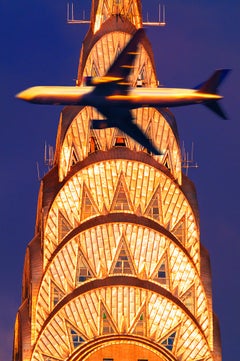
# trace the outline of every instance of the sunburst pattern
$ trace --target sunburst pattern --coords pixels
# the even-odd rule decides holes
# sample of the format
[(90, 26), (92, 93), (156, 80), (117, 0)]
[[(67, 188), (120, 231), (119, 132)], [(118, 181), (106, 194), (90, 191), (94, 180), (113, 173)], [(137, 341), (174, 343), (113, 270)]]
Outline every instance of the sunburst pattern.
[[(62, 237), (59, 233), (58, 227), (59, 223), (59, 212), (66, 218), (66, 222), (73, 228), (84, 220), (103, 214), (120, 211), (139, 215), (140, 214), (153, 219), (163, 226), (168, 228), (182, 243), (186, 247), (197, 266), (199, 265), (198, 240), (198, 230), (193, 212), (186, 197), (179, 186), (174, 182), (164, 173), (146, 164), (129, 160), (108, 160), (88, 166), (75, 174), (62, 188), (56, 198), (48, 214), (45, 228), (44, 247), (44, 264), (46, 265), (54, 250), (61, 241)], [(126, 194), (127, 203), (125, 209), (118, 208), (114, 205), (120, 186)], [(175, 229), (184, 217), (184, 236), (179, 236)], [(83, 214), (85, 208), (86, 196), (89, 211)], [(155, 212), (159, 212), (159, 218), (155, 217)], [(158, 204), (153, 203), (158, 196)]]
[[(49, 289), (52, 280), (66, 295), (72, 290), (80, 285), (76, 283), (78, 259), (82, 256), (87, 264), (86, 268), (93, 275), (87, 281), (109, 276), (116, 274), (116, 261), (119, 261), (119, 255), (122, 250), (125, 258), (128, 263), (128, 272), (119, 268), (118, 274), (124, 274), (135, 275), (136, 277), (148, 279), (152, 282), (159, 283), (173, 294), (178, 296), (180, 300), (188, 306), (188, 300), (183, 297), (187, 290), (194, 289), (194, 309), (189, 308), (199, 321), (207, 338), (209, 334), (209, 322), (210, 316), (208, 311), (207, 300), (197, 269), (182, 248), (171, 239), (158, 232), (146, 227), (135, 224), (119, 223), (105, 223), (82, 232), (73, 238), (62, 247), (51, 261), (43, 279), (40, 290), (36, 309), (38, 329), (39, 333), (44, 322), (54, 306), (48, 307), (52, 303), (50, 298), (52, 293)], [(161, 264), (163, 259), (168, 266), (168, 272), (169, 282), (164, 285), (160, 281), (156, 280), (156, 272)]]
[[(56, 313), (42, 330), (33, 356), (33, 360), (41, 360), (40, 355), (46, 354), (54, 356), (60, 360), (64, 360), (69, 357), (73, 350), (71, 336), (69, 333), (69, 328), (74, 330), (83, 340), (87, 341), (97, 337), (103, 334), (110, 334), (113, 332), (119, 334), (123, 332), (130, 334), (138, 333), (142, 326), (142, 336), (148, 337), (154, 342), (164, 345), (164, 340), (176, 331), (176, 335), (173, 341), (174, 345), (171, 350), (177, 359), (181, 356), (189, 360), (204, 359), (208, 357), (211, 359), (210, 352), (207, 342), (198, 325), (182, 309), (173, 302), (159, 294), (153, 293), (147, 289), (128, 286), (122, 286), (118, 285), (113, 287), (109, 286), (87, 292), (78, 296), (67, 303)], [(81, 348), (81, 342), (75, 346)], [(139, 320), (143, 321), (139, 326)], [(61, 347), (58, 346), (61, 339)]]

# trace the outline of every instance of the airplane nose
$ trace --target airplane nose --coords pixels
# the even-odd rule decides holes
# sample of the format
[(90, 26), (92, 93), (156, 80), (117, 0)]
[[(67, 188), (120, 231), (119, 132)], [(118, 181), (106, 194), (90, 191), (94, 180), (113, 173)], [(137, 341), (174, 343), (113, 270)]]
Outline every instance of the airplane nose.
[(30, 95), (28, 90), (23, 90), (25, 91), (22, 91), (15, 95), (16, 98), (23, 100), (30, 100)]
[(27, 89), (22, 91), (17, 94), (16, 95), (15, 97), (19, 99), (24, 100), (29, 102), (30, 100), (30, 103), (33, 99), (35, 94), (34, 88), (29, 88)]
[(25, 90), (15, 95), (15, 97), (22, 100), (26, 100), (27, 96), (26, 92), (27, 94), (27, 91)]

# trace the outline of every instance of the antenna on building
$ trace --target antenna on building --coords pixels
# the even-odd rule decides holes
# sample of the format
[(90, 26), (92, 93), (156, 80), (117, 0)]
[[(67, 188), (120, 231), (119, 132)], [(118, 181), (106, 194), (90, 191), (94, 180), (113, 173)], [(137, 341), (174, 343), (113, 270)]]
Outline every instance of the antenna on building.
[(37, 172), (38, 181), (41, 181), (40, 173), (39, 164), (40, 163), (36, 162)]
[[(54, 161), (54, 147), (50, 145), (46, 145), (48, 144), (45, 141), (44, 148), (44, 165), (43, 163), (44, 168), (42, 171), (42, 168), (40, 172), (40, 169), (39, 162), (36, 162), (37, 174), (38, 180), (41, 181), (42, 177), (53, 167)], [(47, 166), (47, 170), (46, 168)], [(42, 174), (44, 175), (41, 175)]]
[(54, 150), (53, 146), (49, 145), (48, 146), (46, 142), (45, 141), (44, 152), (44, 165), (48, 167), (49, 169), (53, 166), (54, 156)]
[(75, 19), (74, 12), (74, 4), (72, 3), (67, 3), (67, 23), (70, 24), (90, 24), (90, 20), (86, 20), (85, 17), (85, 10), (83, 10), (82, 19)]
[[(39, 182), (45, 174), (53, 167), (54, 161), (54, 149), (52, 145), (47, 145), (47, 142), (45, 142), (44, 147), (44, 156), (43, 163), (44, 169), (40, 171), (40, 167), (38, 162), (36, 162), (37, 170), (37, 175)], [(43, 176), (41, 174), (42, 172)], [(47, 166), (47, 170), (46, 168)]]
[(143, 21), (143, 25), (146, 26), (165, 26), (166, 24), (166, 12), (165, 5), (158, 4), (158, 21), (149, 21), (149, 16), (147, 11), (147, 17), (146, 21)]
[(186, 169), (186, 176), (188, 176), (188, 172), (189, 168), (197, 168), (199, 167), (197, 163), (194, 159), (194, 144), (192, 141), (191, 152), (190, 157), (189, 155), (189, 151), (188, 153), (185, 149), (185, 145), (183, 141), (182, 150), (182, 168)]

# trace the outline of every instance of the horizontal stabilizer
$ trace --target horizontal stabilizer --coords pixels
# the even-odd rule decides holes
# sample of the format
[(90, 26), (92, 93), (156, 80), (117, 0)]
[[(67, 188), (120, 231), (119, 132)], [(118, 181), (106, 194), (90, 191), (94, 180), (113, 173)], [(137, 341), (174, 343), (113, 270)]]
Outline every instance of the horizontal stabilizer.
[(208, 102), (204, 103), (204, 104), (207, 108), (211, 110), (222, 118), (226, 120), (227, 118), (228, 120), (228, 118), (223, 110), (220, 106), (218, 102), (217, 101), (213, 101), (212, 102)]
[(204, 93), (217, 94), (218, 88), (223, 81), (227, 75), (231, 70), (229, 69), (218, 69), (220, 70), (216, 70), (213, 74), (208, 80), (194, 88), (198, 90), (198, 92)]

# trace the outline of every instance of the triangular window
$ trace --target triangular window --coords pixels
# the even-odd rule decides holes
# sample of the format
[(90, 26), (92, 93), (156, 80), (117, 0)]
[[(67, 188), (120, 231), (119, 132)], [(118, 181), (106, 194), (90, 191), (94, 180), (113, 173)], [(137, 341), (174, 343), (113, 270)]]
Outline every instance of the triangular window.
[(113, 146), (120, 147), (126, 146), (126, 139), (124, 135), (120, 130), (116, 129), (115, 134), (115, 136), (113, 142)]
[(126, 147), (127, 145), (127, 141), (125, 135), (120, 130), (116, 129), (114, 134), (113, 141), (113, 146), (118, 147)]
[(60, 243), (64, 237), (72, 230), (72, 226), (71, 225), (68, 221), (59, 210), (58, 217), (58, 238)]
[(83, 220), (89, 217), (96, 215), (98, 212), (97, 213), (97, 208), (93, 201), (89, 191), (85, 184), (84, 184), (83, 188), (82, 197), (81, 216), (81, 220)]
[(146, 215), (147, 216), (154, 219), (159, 222), (161, 221), (161, 205), (159, 188), (158, 188), (152, 198), (149, 204), (145, 213)]
[(115, 333), (115, 332), (111, 318), (105, 308), (102, 306), (101, 314), (101, 318), (102, 334), (108, 334)]
[(194, 286), (190, 288), (181, 298), (182, 301), (187, 308), (194, 314), (195, 310), (194, 295)]
[(133, 268), (131, 259), (127, 251), (125, 244), (123, 243), (120, 249), (119, 253), (117, 253), (117, 257), (115, 262), (113, 262), (113, 266), (114, 265), (112, 273), (117, 274), (133, 274)]
[(154, 280), (161, 284), (161, 285), (169, 288), (169, 274), (168, 269), (166, 255), (162, 260), (160, 264), (157, 269), (157, 273), (155, 275)]
[(161, 342), (161, 346), (162, 345), (169, 350), (172, 351), (174, 344), (175, 337), (176, 335), (176, 331), (171, 334), (165, 339)]
[(76, 277), (76, 285), (78, 285), (83, 282), (92, 278), (93, 276), (91, 271), (84, 258), (82, 254), (80, 253), (79, 255), (77, 268)]
[[(151, 141), (153, 140), (152, 124), (152, 122), (150, 121), (146, 130), (145, 133), (148, 139)], [(147, 153), (151, 154), (151, 152), (147, 149), (146, 148)]]
[(75, 329), (71, 327), (69, 329), (69, 335), (72, 346), (74, 349), (78, 347), (80, 345), (85, 342), (85, 341), (81, 334)]
[(79, 158), (76, 150), (74, 145), (72, 145), (71, 154), (69, 163), (70, 167), (76, 164), (79, 160)]
[(64, 296), (64, 292), (53, 282), (51, 282), (51, 300), (52, 308), (54, 308), (57, 304)]
[(145, 314), (142, 312), (139, 317), (137, 322), (133, 330), (133, 333), (137, 335), (144, 336), (145, 334)]
[(134, 9), (134, 4), (136, 8), (136, 5), (134, 1), (131, 1), (128, 9), (127, 10), (126, 15), (128, 19), (129, 19), (131, 23), (135, 23), (135, 21), (134, 21), (136, 17), (137, 11), (137, 9)]
[(146, 68), (145, 64), (144, 64), (141, 69), (138, 75), (137, 80), (137, 87), (142, 87), (146, 85), (147, 81)]
[(131, 210), (130, 207), (126, 192), (125, 191), (122, 180), (120, 178), (120, 180), (115, 193), (112, 207), (112, 211), (123, 211), (127, 210), (127, 211)]
[(163, 160), (163, 164), (167, 169), (171, 171), (171, 161), (169, 153), (169, 151), (166, 151), (165, 156)]
[(100, 149), (97, 139), (95, 135), (91, 135), (89, 139), (89, 153), (91, 153), (95, 152)]
[(173, 229), (172, 232), (177, 239), (178, 237), (178, 239), (183, 245), (185, 242), (185, 217), (183, 217)]
[(106, 21), (109, 16), (109, 7), (107, 2), (104, 2), (103, 5), (102, 10), (103, 22)]
[(99, 72), (96, 65), (94, 61), (93, 60), (91, 72), (91, 76), (96, 77), (100, 76), (99, 75)]

